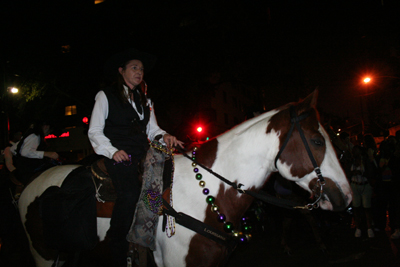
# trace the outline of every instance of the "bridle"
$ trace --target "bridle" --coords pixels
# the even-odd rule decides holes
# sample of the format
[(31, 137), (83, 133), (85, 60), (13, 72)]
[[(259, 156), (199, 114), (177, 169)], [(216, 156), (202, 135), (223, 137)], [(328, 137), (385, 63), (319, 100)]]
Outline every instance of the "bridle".
[(293, 132), (295, 126), (299, 133), (306, 150), (311, 161), (318, 178), (313, 190), (317, 194), (316, 190), (319, 186), (320, 191), (316, 200), (312, 203), (307, 204), (308, 209), (319, 208), (319, 202), (321, 199), (323, 192), (323, 186), (325, 185), (325, 181), (323, 177), (320, 169), (311, 151), (302, 129), (299, 122), (309, 117), (309, 113), (305, 112), (297, 116), (294, 106), (290, 106), (290, 110), (291, 126), (289, 131), (283, 144), (275, 158), (275, 167), (277, 170), (277, 162), (279, 158), (283, 152)]

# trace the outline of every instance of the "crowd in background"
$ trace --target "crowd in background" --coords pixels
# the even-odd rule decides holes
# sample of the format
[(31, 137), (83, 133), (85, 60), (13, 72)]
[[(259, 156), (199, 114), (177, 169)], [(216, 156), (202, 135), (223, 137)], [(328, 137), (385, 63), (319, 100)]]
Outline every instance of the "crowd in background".
[(340, 138), (347, 148), (347, 155), (340, 159), (342, 165), (351, 184), (353, 195), (352, 207), (354, 212), (355, 237), (361, 237), (364, 229), (367, 230), (368, 237), (373, 238), (376, 231), (392, 231), (391, 239), (400, 239), (400, 135), (400, 131), (397, 131), (395, 136), (388, 136), (382, 142), (377, 145), (372, 135), (368, 134), (364, 135), (363, 138), (356, 143), (351, 141), (349, 134), (344, 132), (340, 134)]

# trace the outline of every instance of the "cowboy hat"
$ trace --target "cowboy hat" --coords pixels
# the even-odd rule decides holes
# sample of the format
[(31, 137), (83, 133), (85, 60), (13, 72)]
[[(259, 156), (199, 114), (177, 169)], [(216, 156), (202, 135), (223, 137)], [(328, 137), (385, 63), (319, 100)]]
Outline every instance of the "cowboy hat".
[(104, 66), (104, 73), (108, 76), (113, 76), (118, 73), (118, 68), (123, 66), (122, 65), (126, 62), (130, 60), (135, 60), (133, 59), (139, 60), (143, 63), (144, 69), (146, 73), (150, 71), (154, 66), (157, 59), (155, 55), (140, 51), (134, 48), (131, 48), (124, 51), (118, 53), (110, 57), (106, 62)]

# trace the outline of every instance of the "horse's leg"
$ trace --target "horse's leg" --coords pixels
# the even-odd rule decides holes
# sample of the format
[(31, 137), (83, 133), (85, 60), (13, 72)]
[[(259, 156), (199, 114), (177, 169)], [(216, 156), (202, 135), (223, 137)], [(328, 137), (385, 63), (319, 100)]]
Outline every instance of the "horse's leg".
[(282, 227), (283, 225), (282, 233), (281, 244), (283, 247), (285, 255), (286, 254), (290, 256), (292, 253), (292, 251), (288, 244), (289, 237), (290, 231), (290, 226), (293, 220), (293, 217), (291, 216), (284, 215), (283, 222)]
[(313, 214), (308, 210), (301, 210), (301, 212), (311, 227), (315, 240), (320, 250), (325, 252), (326, 251), (326, 247), (322, 240), (322, 239), (317, 223), (315, 218)]

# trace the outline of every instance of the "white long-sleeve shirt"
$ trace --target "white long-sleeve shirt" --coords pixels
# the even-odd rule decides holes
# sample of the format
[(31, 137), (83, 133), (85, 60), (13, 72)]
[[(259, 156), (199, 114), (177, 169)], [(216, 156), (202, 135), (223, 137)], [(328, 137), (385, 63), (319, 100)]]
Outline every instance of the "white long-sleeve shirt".
[[(112, 145), (109, 139), (104, 135), (105, 121), (108, 116), (108, 100), (106, 95), (103, 91), (99, 91), (95, 98), (95, 104), (91, 116), (88, 134), (89, 139), (94, 150), (97, 154), (102, 155), (108, 158), (112, 159), (114, 153), (118, 151), (118, 149)], [(157, 135), (163, 135), (167, 133), (159, 127), (156, 119), (153, 106), (149, 98), (147, 104), (150, 108), (150, 116), (149, 121), (146, 127), (146, 132), (147, 136), (150, 140), (154, 140)], [(128, 97), (127, 98), (131, 104), (135, 111), (137, 112), (136, 106), (134, 102)], [(144, 120), (144, 112), (141, 114), (138, 113), (140, 120)], [(128, 96), (128, 92), (128, 87), (124, 86), (126, 94)]]
[[(44, 151), (37, 151), (37, 149), (40, 143), (40, 136), (33, 133), (32, 133), (24, 139), (24, 142), (21, 147), (21, 151), (20, 152), (21, 156), (29, 158), (42, 159), (44, 156)], [(18, 151), (16, 151), (18, 146), (19, 142), (16, 142), (10, 149), (10, 151), (14, 154), (12, 155), (16, 155)]]

